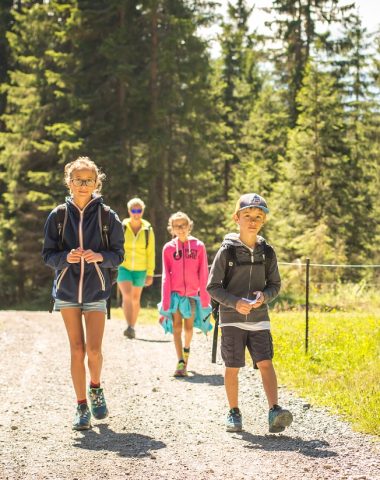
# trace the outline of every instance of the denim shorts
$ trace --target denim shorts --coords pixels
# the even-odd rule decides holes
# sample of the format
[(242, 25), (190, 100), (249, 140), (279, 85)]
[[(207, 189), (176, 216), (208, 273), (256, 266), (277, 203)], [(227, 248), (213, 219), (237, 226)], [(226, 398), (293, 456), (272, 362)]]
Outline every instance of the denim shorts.
[(145, 285), (145, 280), (147, 275), (147, 271), (145, 270), (139, 271), (135, 271), (129, 270), (124, 267), (120, 266), (118, 270), (118, 273), (117, 282), (123, 282), (127, 281), (131, 282), (133, 286), (140, 287), (144, 287)]
[(94, 311), (106, 313), (107, 311), (106, 304), (106, 300), (102, 300), (95, 302), (89, 302), (83, 303), (71, 302), (55, 299), (54, 307), (54, 311), (59, 311), (65, 308), (80, 308), (84, 312)]

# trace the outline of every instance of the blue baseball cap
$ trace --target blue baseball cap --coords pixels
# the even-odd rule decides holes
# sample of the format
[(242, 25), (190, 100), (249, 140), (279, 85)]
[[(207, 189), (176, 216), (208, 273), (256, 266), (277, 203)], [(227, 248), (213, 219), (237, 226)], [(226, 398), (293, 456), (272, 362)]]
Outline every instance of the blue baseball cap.
[(237, 205), (236, 212), (240, 211), (247, 208), (258, 208), (264, 211), (266, 214), (269, 213), (269, 209), (266, 202), (264, 198), (259, 195), (255, 193), (249, 193), (241, 196), (239, 200)]

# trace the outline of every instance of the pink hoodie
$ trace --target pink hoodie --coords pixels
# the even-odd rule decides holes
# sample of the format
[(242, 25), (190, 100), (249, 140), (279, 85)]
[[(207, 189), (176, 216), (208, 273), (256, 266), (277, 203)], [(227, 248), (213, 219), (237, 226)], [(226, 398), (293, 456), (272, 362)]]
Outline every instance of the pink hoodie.
[(182, 296), (195, 296), (199, 295), (202, 307), (207, 307), (210, 302), (210, 297), (206, 289), (208, 274), (207, 255), (205, 247), (203, 243), (195, 237), (189, 236), (187, 241), (183, 243), (176, 237), (164, 245), (162, 262), (163, 266), (162, 281), (162, 309), (167, 311), (170, 307), (171, 293), (176, 292)]

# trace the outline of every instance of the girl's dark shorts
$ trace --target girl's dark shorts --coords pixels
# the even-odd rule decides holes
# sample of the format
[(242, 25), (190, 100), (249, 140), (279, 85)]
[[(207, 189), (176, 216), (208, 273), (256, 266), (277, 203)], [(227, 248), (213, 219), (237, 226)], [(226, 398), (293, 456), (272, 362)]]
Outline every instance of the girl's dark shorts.
[(241, 329), (233, 326), (226, 326), (221, 328), (222, 333), (221, 346), (221, 355), (226, 367), (236, 368), (245, 367), (245, 349), (247, 347), (255, 367), (258, 362), (265, 360), (271, 360), (274, 354), (272, 337), (269, 330), (250, 331)]

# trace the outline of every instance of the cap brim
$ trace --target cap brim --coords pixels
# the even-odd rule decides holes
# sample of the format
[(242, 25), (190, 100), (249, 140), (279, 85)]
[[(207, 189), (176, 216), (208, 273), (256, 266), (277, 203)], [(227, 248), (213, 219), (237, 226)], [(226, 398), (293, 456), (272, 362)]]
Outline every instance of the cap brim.
[(249, 205), (239, 209), (238, 212), (239, 212), (245, 209), (252, 208), (256, 208), (260, 209), (264, 211), (264, 213), (268, 214), (269, 213), (269, 209), (266, 207), (255, 205)]

